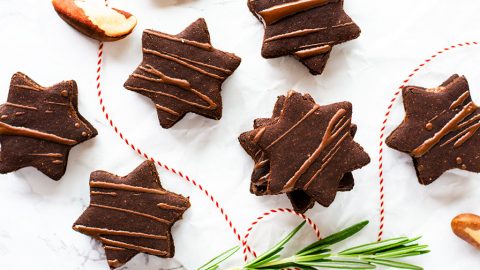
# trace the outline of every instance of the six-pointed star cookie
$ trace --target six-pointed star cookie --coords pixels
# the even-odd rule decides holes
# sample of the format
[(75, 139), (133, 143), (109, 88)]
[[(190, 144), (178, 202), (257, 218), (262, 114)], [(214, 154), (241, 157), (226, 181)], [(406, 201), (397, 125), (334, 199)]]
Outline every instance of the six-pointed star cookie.
[[(270, 163), (267, 155), (256, 143), (256, 136), (262, 128), (273, 124), (277, 122), (284, 104), (286, 96), (279, 96), (274, 108), (272, 118), (259, 118), (254, 121), (254, 130), (243, 133), (239, 136), (239, 141), (241, 145), (250, 156), (254, 159), (255, 163), (251, 178), (251, 185), (250, 192), (258, 196), (270, 195), (269, 185), (268, 178), (270, 170)], [(299, 213), (303, 213), (314, 206), (315, 200), (312, 198), (301, 189), (286, 193), (291, 203), (294, 210)], [(338, 191), (348, 191), (352, 189), (354, 185), (354, 181), (352, 173), (350, 172), (345, 174), (339, 184)], [(352, 124), (351, 130), (352, 138), (355, 134), (356, 130), (356, 126)], [(303, 97), (314, 103), (314, 99), (309, 95), (305, 94)]]
[(323, 206), (327, 206), (332, 203), (343, 179), (346, 174), (364, 166), (371, 161), (361, 146), (353, 141), (351, 120), (352, 108), (350, 103), (344, 102), (323, 106), (316, 104), (308, 97), (295, 92), (290, 92), (284, 102), (283, 108), (277, 121), (271, 125), (260, 128), (254, 140), (268, 157), (270, 165), (270, 171), (267, 178), (269, 184), (268, 189), (271, 195), (301, 190), (305, 192)]
[(155, 104), (161, 126), (168, 129), (184, 117), (187, 112), (193, 112), (214, 119), (220, 119), (222, 114), (222, 101), (220, 93), (222, 83), (237, 69), (241, 61), (239, 57), (213, 48), (210, 42), (210, 37), (206, 23), (204, 19), (199, 19), (177, 35), (171, 35), (151, 30), (145, 30), (143, 36), (143, 60), (141, 64), (129, 78), (124, 85), (126, 89), (138, 92), (150, 98)]
[(462, 76), (454, 75), (438, 87), (430, 89), (413, 86), (406, 86), (402, 92), (406, 115), (401, 125), (392, 132), (386, 140), (387, 145), (402, 152), (408, 153), (412, 156), (419, 182), (425, 185), (432, 183), (446, 171), (455, 168), (476, 172), (480, 172), (480, 134), (478, 130), (480, 126), (480, 109), (475, 105), (470, 96), (470, 92), (467, 80)]
[(189, 199), (165, 190), (161, 186), (158, 174), (153, 162), (145, 161), (131, 173), (124, 177), (117, 176), (103, 171), (92, 172), (90, 179), (91, 197), (90, 205), (74, 224), (72, 229), (91, 236), (102, 242), (104, 247), (109, 266), (113, 269), (122, 266), (138, 253), (145, 253), (163, 257), (174, 257), (174, 245), (171, 230), (173, 224), (181, 218), (183, 214), (190, 206)]
[(312, 74), (317, 75), (323, 72), (333, 46), (356, 38), (360, 35), (361, 30), (343, 10), (343, 0), (249, 0), (248, 5), (253, 14), (265, 24), (265, 32), (262, 50), (262, 56), (266, 58), (274, 58), (288, 55), (292, 55), (304, 64)]
[(33, 166), (54, 180), (58, 180), (65, 174), (69, 152), (72, 147), (97, 135), (96, 129), (79, 114), (77, 102), (77, 87), (75, 81), (65, 81), (50, 87), (42, 87), (22, 73), (17, 73), (12, 76), (7, 102), (0, 106), (0, 142), (1, 146), (0, 157), (0, 173), (8, 173), (24, 167)]

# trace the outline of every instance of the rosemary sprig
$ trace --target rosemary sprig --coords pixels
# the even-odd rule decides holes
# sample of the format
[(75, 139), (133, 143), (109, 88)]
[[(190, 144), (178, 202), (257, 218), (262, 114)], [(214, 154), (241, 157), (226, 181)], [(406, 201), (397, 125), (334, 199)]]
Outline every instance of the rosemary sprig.
[(219, 264), (226, 260), (236, 253), (236, 252), (241, 248), (237, 246), (235, 247), (230, 249), (217, 256), (199, 268), (197, 269), (200, 270), (215, 270), (219, 268)]
[[(412, 238), (404, 237), (392, 238), (381, 241), (355, 246), (336, 253), (332, 252), (332, 246), (347, 239), (361, 231), (368, 223), (368, 221), (363, 221), (311, 244), (289, 257), (282, 257), (280, 254), (284, 247), (298, 232), (305, 225), (304, 221), (283, 239), (274, 246), (253, 260), (240, 267), (234, 268), (230, 270), (256, 270), (293, 268), (309, 270), (320, 269), (374, 269), (378, 266), (387, 266), (393, 268), (404, 269), (420, 270), (424, 268), (418, 266), (400, 261), (397, 259), (421, 255), (430, 252), (427, 245), (421, 245), (417, 243), (420, 237)], [(227, 259), (240, 249), (237, 247), (229, 250), (221, 254), (197, 270), (214, 270), (219, 269), (219, 264)]]

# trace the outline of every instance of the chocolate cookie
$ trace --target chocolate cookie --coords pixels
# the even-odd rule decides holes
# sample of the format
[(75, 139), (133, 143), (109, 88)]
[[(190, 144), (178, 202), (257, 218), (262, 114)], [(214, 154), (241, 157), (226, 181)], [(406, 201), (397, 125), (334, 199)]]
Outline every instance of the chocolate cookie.
[(90, 181), (90, 193), (91, 201), (89, 206), (73, 225), (73, 229), (84, 234), (94, 237), (103, 244), (110, 269), (117, 268), (125, 264), (138, 253), (145, 253), (166, 258), (174, 257), (174, 245), (171, 230), (173, 224), (181, 218), (183, 214), (190, 206), (189, 199), (165, 190), (161, 186), (158, 174), (153, 162), (145, 161), (131, 173), (124, 177), (117, 176), (103, 171), (96, 171), (91, 174)]
[[(274, 177), (277, 174), (271, 164), (272, 160), (271, 152), (260, 144), (267, 131), (276, 127), (282, 124), (284, 115), (297, 106), (315, 107), (317, 106), (311, 97), (307, 94), (303, 96), (298, 93), (292, 92), (286, 97), (279, 97), (273, 115), (273, 119), (258, 119), (255, 121), (254, 130), (241, 134), (239, 140), (242, 146), (255, 162), (254, 172), (252, 174), (252, 179), (251, 192), (257, 195), (265, 195), (286, 193), (290, 199), (294, 208), (298, 212), (304, 212), (313, 206), (314, 201), (308, 197), (313, 197), (316, 201), (323, 202), (318, 198), (322, 195), (315, 195), (314, 189), (303, 188), (302, 186), (296, 187), (289, 190), (273, 190), (275, 182), (280, 179)], [(337, 181), (334, 196), (337, 191), (347, 191), (352, 189), (354, 184), (353, 177), (351, 173), (355, 168), (353, 165), (357, 161), (359, 168), (369, 162), (369, 158), (358, 145), (354, 144), (352, 139), (355, 133), (356, 129), (355, 125), (350, 124), (350, 120), (345, 117), (341, 126), (346, 128), (348, 122), (348, 134), (344, 134), (337, 144), (333, 147), (327, 145), (318, 153), (319, 157), (327, 155), (327, 149), (331, 159), (336, 158), (336, 151), (343, 153), (349, 151), (339, 151), (343, 148), (352, 147), (353, 151), (358, 157), (357, 159), (348, 157), (346, 163), (353, 163), (345, 166), (345, 170), (338, 179), (327, 174), (330, 178), (325, 181)], [(302, 131), (302, 122), (306, 121), (309, 115), (298, 124), (290, 126), (294, 144), (299, 145), (302, 150), (306, 150), (305, 146), (310, 145), (305, 141), (303, 146), (294, 136), (300, 135)], [(342, 142), (348, 137), (352, 140), (349, 147)], [(331, 166), (328, 166), (328, 162), (320, 162), (327, 172)], [(281, 138), (287, 142), (290, 134), (286, 134)], [(314, 167), (317, 161), (311, 160), (313, 164), (307, 165)], [(290, 150), (293, 155), (298, 154), (298, 151), (294, 151)], [(309, 169), (307, 167), (304, 174), (308, 174)], [(319, 175), (315, 177), (321, 178), (321, 172), (317, 172)], [(313, 153), (317, 149), (312, 149)], [(338, 130), (339, 133), (344, 130)], [(315, 124), (314, 120), (311, 124)], [(308, 153), (304, 156), (308, 157)], [(318, 183), (322, 181), (314, 181)], [(354, 168), (349, 170), (347, 168)]]
[(206, 23), (204, 19), (199, 19), (177, 35), (171, 35), (151, 30), (145, 30), (143, 36), (143, 60), (141, 64), (129, 78), (124, 85), (126, 89), (138, 92), (150, 98), (155, 104), (161, 126), (168, 129), (184, 117), (187, 112), (193, 112), (214, 119), (220, 119), (222, 114), (222, 101), (220, 93), (222, 84), (239, 66), (241, 59), (233, 54), (224, 52), (213, 48), (210, 42), (210, 37)]
[(32, 166), (54, 180), (59, 180), (64, 174), (66, 170), (69, 152), (72, 147), (96, 136), (98, 132), (89, 122), (82, 117), (78, 111), (77, 97), (78, 93), (75, 81), (65, 81), (50, 87), (42, 87), (22, 73), (17, 73), (12, 76), (7, 102), (0, 106), (0, 142), (1, 146), (0, 157), (0, 173), (5, 174), (26, 167)]
[(405, 86), (402, 91), (404, 106), (406, 114), (404, 121), (386, 138), (386, 144), (394, 149), (411, 154), (419, 182), (424, 185), (428, 185), (437, 179), (446, 171), (456, 168), (473, 172), (480, 172), (480, 135), (478, 131), (480, 127), (480, 109), (471, 99), (468, 82), (465, 77), (461, 77), (455, 74), (437, 88), (426, 88), (414, 86)]
[(343, 0), (249, 0), (248, 5), (251, 11), (258, 19), (264, 23), (265, 29), (262, 51), (262, 56), (266, 58), (273, 58), (290, 55), (293, 56), (306, 66), (313, 75), (317, 75), (323, 72), (333, 46), (351, 40), (356, 39), (360, 34), (361, 30), (343, 10)]

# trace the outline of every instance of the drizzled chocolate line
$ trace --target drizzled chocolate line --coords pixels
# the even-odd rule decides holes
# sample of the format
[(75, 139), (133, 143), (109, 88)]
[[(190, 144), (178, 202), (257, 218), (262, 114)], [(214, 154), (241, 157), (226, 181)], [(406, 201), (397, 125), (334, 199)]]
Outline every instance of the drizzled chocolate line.
[(171, 94), (140, 87), (124, 86), (128, 89), (134, 91), (142, 91), (149, 92), (164, 96), (169, 97), (193, 106), (198, 107), (202, 109), (212, 110), (217, 108), (217, 104), (207, 96), (192, 87), (188, 81), (180, 79), (173, 78), (168, 76), (164, 74), (160, 71), (149, 65), (145, 67), (140, 66), (140, 69), (152, 75), (159, 77), (159, 79), (149, 77), (142, 75), (136, 73), (132, 75), (133, 77), (150, 81), (172, 85), (191, 92), (207, 103), (208, 103), (208, 106), (186, 100)]
[(36, 110), (34, 111), (38, 110), (38, 108), (31, 106), (24, 105), (13, 103), (8, 102), (4, 103), (5, 105), (19, 108), (20, 108), (32, 110)]
[(24, 85), (14, 84), (11, 86), (16, 87), (22, 89), (37, 91), (43, 91), (47, 89), (38, 85)]
[(476, 132), (480, 127), (480, 123), (477, 123), (473, 125), (464, 130), (448, 140), (442, 144), (441, 143), (441, 147), (442, 147), (456, 140), (455, 144), (454, 142), (454, 147), (459, 147), (475, 134)]
[(292, 38), (299, 37), (315, 33), (328, 29), (328, 27), (323, 27), (319, 28), (315, 28), (300, 30), (295, 31), (278, 35), (265, 39), (264, 42), (269, 42), (282, 39)]
[(318, 176), (326, 167), (334, 157), (336, 153), (340, 150), (340, 146), (343, 141), (348, 137), (349, 133), (345, 133), (338, 141), (336, 144), (330, 151), (322, 160), (322, 165), (318, 171), (311, 177), (309, 181), (305, 184), (304, 189), (308, 189), (311, 184), (316, 180)]
[(113, 259), (115, 260), (107, 260), (108, 265), (111, 267), (112, 267), (116, 268), (121, 266), (122, 265), (119, 261), (118, 259)]
[(164, 111), (168, 113), (176, 116), (180, 116), (180, 113), (177, 112), (169, 108), (162, 106), (158, 104), (155, 104), (156, 108), (160, 110)]
[(126, 191), (142, 193), (147, 193), (164, 195), (168, 193), (167, 192), (163, 190), (150, 188), (146, 188), (138, 186), (135, 186), (123, 184), (119, 184), (106, 182), (96, 181), (90, 181), (90, 187), (95, 188), (99, 188), (110, 189)]
[(139, 252), (151, 254), (161, 256), (168, 256), (169, 253), (165, 251), (160, 250), (142, 246), (130, 244), (118, 241), (111, 240), (104, 237), (98, 237), (99, 240), (103, 243), (107, 245), (119, 247), (128, 249), (133, 250), (139, 251)]
[(69, 106), (69, 104), (65, 103), (54, 102), (50, 101), (45, 101), (45, 103), (56, 105), (63, 106)]
[(143, 52), (147, 54), (150, 54), (166, 59), (177, 63), (188, 68), (210, 77), (221, 80), (225, 79), (226, 78), (213, 73), (211, 73), (205, 70), (195, 66), (181, 59), (165, 54), (161, 53), (161, 52), (149, 49), (148, 49), (143, 48)]
[(465, 101), (470, 95), (469, 91), (467, 91), (460, 95), (457, 100), (454, 101), (451, 105), (449, 109), (451, 110), (455, 109), (464, 103)]
[(95, 191), (91, 191), (90, 194), (93, 195), (106, 195), (116, 197), (118, 194), (115, 192), (105, 192)]
[(178, 59), (191, 63), (205, 67), (219, 71), (229, 75), (234, 74), (232, 73), (234, 72), (229, 69), (224, 68), (209, 64), (198, 61), (193, 60), (186, 58), (170, 53), (166, 52), (162, 52), (162, 53)]
[(27, 137), (44, 140), (60, 144), (69, 145), (74, 145), (78, 143), (76, 140), (65, 138), (52, 134), (31, 129), (22, 127), (17, 127), (9, 125), (5, 123), (0, 122), (0, 135), (20, 136)]
[(61, 160), (54, 160), (52, 161), (51, 162), (51, 163), (56, 164), (63, 164), (63, 161)]
[[(351, 124), (350, 118), (345, 119), (347, 112), (345, 109), (339, 109), (335, 114), (329, 122), (328, 126), (322, 139), (318, 147), (301, 166), (295, 173), (287, 182), (281, 190), (285, 192), (292, 191), (295, 185), (300, 178), (320, 156), (323, 151), (330, 145), (335, 141), (342, 131), (347, 130), (347, 132), (337, 142), (333, 148), (339, 147), (341, 143), (348, 135), (348, 129)], [(336, 152), (335, 150), (331, 157), (324, 162), (321, 167), (319, 171), (316, 172), (306, 185), (305, 190), (316, 178), (316, 177), (327, 165)], [(339, 129), (335, 129), (336, 126)], [(338, 124), (341, 122), (343, 124)]]
[(333, 128), (331, 132), (334, 133), (338, 131), (340, 127), (341, 128), (342, 128), (344, 124), (341, 123), (345, 123), (343, 121), (346, 117), (346, 115), (343, 115), (337, 122)]
[(91, 202), (90, 206), (93, 207), (101, 208), (105, 209), (112, 210), (120, 212), (128, 213), (134, 215), (141, 216), (147, 218), (166, 224), (170, 224), (170, 221), (151, 215), (140, 212), (135, 211), (127, 209), (110, 206), (97, 204), (92, 204)]
[(171, 205), (164, 203), (160, 203), (156, 205), (158, 206), (158, 207), (162, 209), (171, 210), (184, 211), (188, 208), (185, 207), (182, 207)]
[(447, 112), (447, 110), (443, 110), (442, 112), (432, 118), (428, 121), (427, 125), (429, 124), (433, 124), (432, 122), (437, 119), (437, 118), (441, 116), (445, 113)]
[[(104, 246), (104, 249), (108, 250), (119, 251), (123, 251), (127, 249), (118, 247), (111, 246)], [(114, 261), (119, 261), (117, 260), (116, 260)]]
[(63, 157), (63, 154), (57, 153), (32, 153), (34, 154), (30, 154), (28, 155), (35, 156), (51, 157), (58, 157), (56, 158)]
[(312, 48), (317, 47), (328, 45), (333, 46), (334, 42), (332, 41), (328, 41), (330, 42), (317, 43), (304, 45), (296, 48), (298, 50), (304, 49), (308, 49)]
[(316, 104), (315, 104), (309, 112), (304, 116), (296, 123), (289, 129), (275, 140), (269, 145), (264, 149), (266, 150), (270, 148), (280, 141), (292, 131), (299, 125), (303, 122), (316, 111), (320, 108), (320, 105)]
[[(260, 154), (264, 153), (263, 152), (260, 148), (255, 154), (255, 158), (258, 158)], [(259, 143), (257, 142), (259, 141), (255, 142), (255, 143)]]
[(135, 237), (149, 239), (163, 240), (167, 240), (167, 236), (161, 235), (148, 234), (139, 232), (124, 231), (118, 230), (113, 230), (102, 228), (90, 227), (79, 225), (75, 225), (73, 228), (78, 231), (85, 234), (94, 235), (113, 235), (120, 236)]
[[(266, 128), (264, 127), (260, 129), (254, 137), (252, 141), (255, 143), (258, 143), (261, 138), (265, 132), (266, 130)], [(258, 151), (261, 152), (261, 150)]]
[(270, 25), (283, 19), (284, 18), (297, 13), (309, 10), (310, 9), (328, 4), (332, 2), (337, 2), (337, 0), (298, 0), (298, 1), (286, 3), (274, 6), (266, 9), (259, 12), (258, 13), (263, 19), (266, 25)]
[(478, 114), (469, 119), (463, 122), (458, 125), (458, 129), (461, 129), (470, 124), (476, 121), (480, 120), (480, 114)]
[(337, 153), (340, 148), (341, 143), (347, 138), (349, 133), (345, 133), (338, 141), (335, 145), (325, 156), (322, 160), (322, 162), (325, 162), (329, 160)]
[(178, 42), (199, 48), (205, 50), (210, 51), (214, 50), (211, 44), (207, 43), (203, 43), (186, 39), (180, 38), (154, 31), (150, 30), (145, 30), (144, 32), (148, 34), (155, 35), (155, 36), (169, 40)]
[(470, 127), (465, 130), (465, 134), (454, 143), (454, 147), (459, 147), (462, 145), (473, 136), (477, 132), (480, 127), (480, 123), (478, 123)]
[[(440, 142), (441, 139), (451, 132), (457, 129), (460, 122), (470, 115), (475, 112), (478, 108), (473, 102), (469, 102), (468, 104), (463, 107), (461, 111), (452, 118), (441, 130), (434, 134), (434, 136), (424, 141), (421, 145), (414, 149), (411, 153), (414, 157), (420, 157), (427, 153), (430, 149)], [(456, 108), (458, 103), (458, 99), (453, 102), (450, 108)]]
[(301, 50), (294, 53), (295, 56), (301, 59), (307, 58), (322, 54), (329, 52), (332, 48), (330, 45), (322, 45), (324, 46), (316, 47), (308, 49)]
[(155, 78), (149, 77), (136, 73), (132, 75), (133, 77), (138, 78), (149, 81), (163, 83), (175, 86), (183, 89), (188, 88), (190, 87), (190, 83), (188, 81), (167, 76), (165, 74), (149, 65), (145, 66), (147, 67), (142, 66), (138, 67), (143, 71), (146, 72), (152, 75), (158, 76), (160, 78)]
[(256, 181), (259, 182), (260, 182), (260, 183), (264, 181), (269, 177), (270, 177), (271, 173), (270, 175), (270, 172), (265, 175), (261, 177)]
[(349, 23), (345, 23), (332, 26), (332, 28), (339, 28), (347, 26), (354, 25), (354, 23), (352, 22), (347, 22)]
[[(265, 39), (264, 42), (269, 42), (283, 39), (300, 37), (304, 36), (323, 31), (329, 29), (329, 27), (319, 27), (321, 28), (314, 28), (299, 30), (287, 33), (281, 34)], [(354, 23), (346, 23), (342, 24), (336, 25), (330, 27), (331, 28), (338, 28), (347, 26), (354, 25)], [(328, 44), (333, 42), (326, 42), (324, 43), (320, 43), (323, 44)], [(308, 46), (312, 46), (310, 45), (305, 45)]]
[(259, 162), (254, 165), (254, 169), (258, 169), (266, 165), (269, 161), (268, 159), (264, 160), (263, 160)]

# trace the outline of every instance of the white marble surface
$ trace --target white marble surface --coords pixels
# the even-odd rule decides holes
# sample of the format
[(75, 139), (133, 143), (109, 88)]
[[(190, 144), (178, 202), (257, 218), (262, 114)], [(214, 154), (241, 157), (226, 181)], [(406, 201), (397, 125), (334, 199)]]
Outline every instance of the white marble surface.
[[(237, 143), (237, 134), (250, 128), (254, 118), (268, 115), (277, 96), (291, 89), (309, 92), (322, 104), (349, 99), (354, 105), (354, 121), (359, 127), (356, 138), (372, 156), (372, 164), (355, 173), (356, 185), (354, 191), (339, 194), (333, 205), (327, 209), (317, 206), (308, 213), (326, 234), (363, 219), (369, 219), (372, 223), (355, 241), (375, 241), (378, 223), (378, 187), (377, 169), (378, 133), (386, 106), (395, 89), (411, 70), (425, 58), (444, 46), (478, 38), (480, 2), (475, 0), (447, 1), (430, 0), (418, 1), (346, 0), (346, 10), (364, 30), (359, 39), (334, 48), (325, 73), (321, 76), (311, 77), (304, 67), (290, 58), (267, 60), (260, 58), (262, 26), (248, 11), (245, 0), (112, 0), (112, 5), (128, 10), (139, 17), (140, 22), (135, 32), (124, 40), (105, 46), (104, 98), (112, 117), (132, 142), (167, 164), (180, 168), (206, 186), (224, 206), (240, 231), (244, 231), (250, 222), (263, 211), (276, 207), (289, 207), (285, 197), (255, 197), (247, 191), (252, 162)], [(47, 0), (0, 0), (0, 100), (5, 100), (11, 75), (17, 71), (22, 71), (41, 84), (50, 85), (62, 80), (75, 79), (80, 87), (79, 110), (99, 131), (99, 137), (74, 148), (71, 153), (67, 172), (61, 181), (55, 183), (31, 167), (0, 177), (0, 269), (77, 270), (98, 270), (107, 269), (103, 251), (97, 242), (72, 230), (71, 225), (89, 202), (88, 178), (91, 171), (101, 169), (123, 175), (135, 168), (142, 160), (116, 136), (106, 123), (98, 107), (95, 85), (96, 42), (83, 37), (60, 20)], [(140, 61), (141, 35), (143, 29), (151, 28), (174, 34), (199, 17), (205, 17), (209, 26), (214, 47), (242, 56), (242, 65), (223, 86), (224, 111), (222, 121), (209, 120), (195, 115), (189, 115), (169, 131), (161, 129), (151, 102), (142, 96), (122, 89), (123, 82)], [(417, 183), (409, 156), (386, 148), (385, 165), (386, 187), (386, 236), (409, 235), (424, 235), (424, 241), (432, 246), (432, 254), (410, 260), (429, 269), (475, 269), (479, 267), (478, 252), (453, 236), (449, 228), (451, 218), (461, 212), (480, 212), (480, 177), (471, 173), (456, 171), (448, 172), (434, 184), (425, 188)], [(183, 264), (191, 270), (218, 253), (237, 244), (222, 218), (201, 193), (182, 180), (164, 170), (160, 170), (163, 185), (171, 190), (191, 197), (192, 207), (174, 228), (177, 253), (176, 260), (164, 260), (153, 256), (139, 255), (122, 269), (136, 270), (171, 269)], [(469, 48), (443, 56), (413, 79), (413, 83), (434, 87), (454, 72), (465, 74), (470, 82), (474, 99), (478, 101), (480, 93), (479, 48)], [(271, 245), (299, 222), (295, 217), (279, 216), (265, 222), (254, 232), (252, 245), (259, 250)], [(398, 124), (403, 114), (400, 103), (396, 103), (388, 131)], [(313, 241), (314, 235), (305, 229), (297, 244)], [(241, 254), (232, 259), (232, 264), (241, 264)]]

